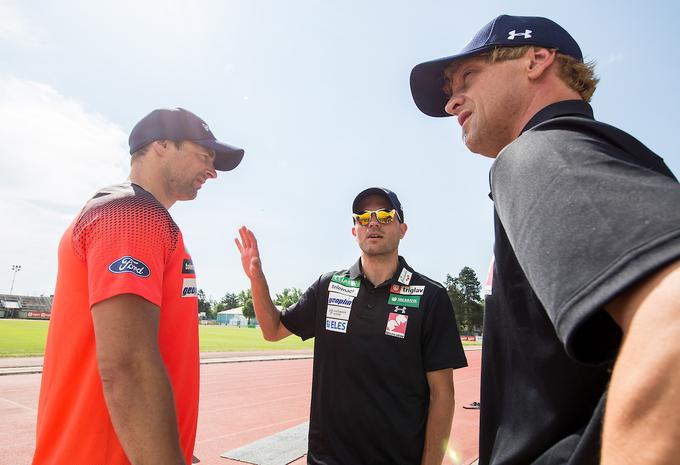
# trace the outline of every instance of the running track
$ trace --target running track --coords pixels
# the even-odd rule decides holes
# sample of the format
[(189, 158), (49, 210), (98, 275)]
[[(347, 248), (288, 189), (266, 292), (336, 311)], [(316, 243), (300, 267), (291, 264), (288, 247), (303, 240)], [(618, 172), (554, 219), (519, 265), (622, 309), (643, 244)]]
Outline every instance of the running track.
[[(308, 421), (311, 383), (312, 359), (298, 360), (214, 364), (201, 366), (201, 394), (197, 440), (194, 452), (203, 465), (245, 465), (241, 462), (220, 458), (221, 453)], [(0, 376), (0, 465), (30, 465), (34, 443), (35, 426), (40, 374)], [(469, 367), (455, 371), (456, 407), (451, 443), (456, 452), (444, 460), (447, 465), (469, 464), (477, 455), (479, 410), (462, 410), (462, 405), (478, 400), (481, 351), (466, 351)], [(292, 463), (299, 465), (307, 462), (302, 458)]]

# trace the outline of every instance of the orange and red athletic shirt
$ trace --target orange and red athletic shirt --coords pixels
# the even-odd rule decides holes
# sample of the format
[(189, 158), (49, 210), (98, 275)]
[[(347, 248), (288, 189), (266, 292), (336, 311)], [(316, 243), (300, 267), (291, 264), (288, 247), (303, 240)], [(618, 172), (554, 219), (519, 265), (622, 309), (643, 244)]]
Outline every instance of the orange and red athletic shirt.
[(120, 294), (137, 294), (160, 308), (159, 347), (173, 390), (181, 445), (187, 463), (191, 463), (197, 424), (199, 389), (199, 369), (197, 289), (192, 260), (184, 245), (181, 232), (165, 208), (149, 193), (137, 185), (127, 182), (100, 191), (90, 200), (64, 234), (59, 245), (57, 282), (48, 334), (38, 408), (37, 441), (33, 465), (130, 465), (113, 427), (105, 401), (97, 363), (91, 309), (93, 305)]

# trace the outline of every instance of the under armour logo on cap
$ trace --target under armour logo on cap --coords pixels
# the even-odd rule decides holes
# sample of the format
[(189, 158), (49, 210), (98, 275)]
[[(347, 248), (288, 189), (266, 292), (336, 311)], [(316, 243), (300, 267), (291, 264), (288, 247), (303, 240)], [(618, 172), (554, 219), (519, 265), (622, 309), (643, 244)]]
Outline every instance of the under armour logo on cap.
[(583, 63), (583, 56), (580, 48), (572, 36), (562, 27), (548, 18), (533, 16), (520, 16), (500, 15), (481, 28), (458, 54), (421, 63), (413, 68), (410, 79), (411, 90), (414, 101), (420, 110), (429, 116), (442, 117), (451, 116), (444, 110), (449, 97), (444, 90), (446, 81), (445, 70), (454, 62), (489, 52), (498, 47), (518, 47), (528, 45), (554, 49)]
[(208, 124), (204, 122), (202, 122), (202, 125), (206, 132), (209, 132), (210, 130)]
[(513, 30), (508, 33), (508, 40), (514, 40), (515, 37), (520, 36), (521, 36), (526, 39), (533, 37), (531, 36), (532, 30), (527, 29), (522, 33), (517, 33), (516, 30)]

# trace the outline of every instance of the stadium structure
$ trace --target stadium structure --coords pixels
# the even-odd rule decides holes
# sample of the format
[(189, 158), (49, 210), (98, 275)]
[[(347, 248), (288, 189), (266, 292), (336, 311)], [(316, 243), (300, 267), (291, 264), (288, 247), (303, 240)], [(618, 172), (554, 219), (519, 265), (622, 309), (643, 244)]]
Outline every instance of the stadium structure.
[(37, 296), (25, 296), (13, 294), (0, 294), (0, 318), (40, 319), (45, 320), (50, 319), (53, 297)]

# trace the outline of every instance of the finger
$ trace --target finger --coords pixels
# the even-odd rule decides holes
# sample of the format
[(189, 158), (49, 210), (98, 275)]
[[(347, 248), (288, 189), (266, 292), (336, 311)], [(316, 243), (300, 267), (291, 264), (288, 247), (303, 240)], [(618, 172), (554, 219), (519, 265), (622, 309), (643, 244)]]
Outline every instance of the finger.
[(239, 230), (240, 237), (244, 248), (248, 248), (249, 246), (249, 242), (247, 234), (247, 228), (243, 225)]
[(239, 242), (238, 238), (234, 238), (234, 242), (235, 242), (237, 248), (242, 255), (243, 252), (243, 247), (241, 245), (240, 240)]

